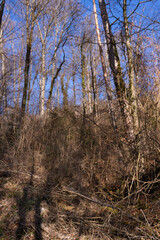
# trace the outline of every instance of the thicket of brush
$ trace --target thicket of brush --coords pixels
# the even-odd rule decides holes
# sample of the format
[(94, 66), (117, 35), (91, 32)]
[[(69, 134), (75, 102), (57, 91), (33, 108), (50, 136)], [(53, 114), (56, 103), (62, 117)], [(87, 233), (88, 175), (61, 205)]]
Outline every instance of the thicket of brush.
[[(75, 231), (75, 236), (70, 237), (70, 239), (80, 239), (80, 235), (89, 236), (91, 237), (81, 239), (119, 239), (133, 239), (138, 233), (141, 237), (135, 239), (152, 239), (153, 235), (158, 239), (154, 230), (149, 228), (143, 232), (141, 227), (138, 231), (133, 227), (134, 223), (128, 228), (124, 220), (125, 214), (116, 210), (106, 213), (104, 209), (99, 212), (97, 204), (89, 201), (89, 207), (87, 202), (83, 205), (87, 200), (75, 193), (77, 192), (85, 196), (89, 196), (98, 199), (102, 202), (108, 201), (117, 203), (120, 208), (128, 206), (136, 206), (148, 204), (151, 194), (158, 193), (160, 161), (160, 129), (156, 117), (148, 112), (139, 116), (141, 120), (141, 130), (137, 136), (137, 143), (139, 153), (134, 160), (129, 152), (129, 144), (126, 140), (123, 131), (121, 121), (119, 118), (119, 130), (115, 133), (112, 129), (107, 112), (101, 113), (100, 117), (95, 120), (93, 116), (83, 116), (83, 114), (76, 114), (73, 109), (56, 109), (51, 111), (43, 117), (37, 116), (26, 116), (20, 129), (18, 119), (15, 113), (1, 116), (0, 137), (1, 168), (0, 173), (1, 179), (4, 177), (16, 179), (18, 183), (12, 192), (12, 200), (15, 199), (19, 212), (15, 221), (18, 225), (17, 229), (13, 235), (16, 234), (16, 239), (33, 239), (23, 226), (23, 215), (26, 216), (26, 209), (29, 204), (33, 212), (33, 204), (36, 211), (39, 211), (35, 215), (39, 213), (37, 226), (32, 226), (35, 230), (34, 239), (42, 239), (41, 225), (43, 221), (42, 214), (40, 206), (44, 204), (44, 202), (48, 204), (49, 211), (46, 222), (47, 226), (53, 222), (61, 226), (69, 224), (70, 233)], [(67, 205), (75, 207), (75, 216), (72, 211), (71, 217), (65, 212), (69, 209), (63, 209), (66, 215), (59, 217), (58, 210), (60, 202)], [(90, 218), (95, 216), (94, 221), (88, 220), (88, 224), (82, 222), (87, 215), (87, 211)], [(68, 239), (66, 238), (57, 238), (52, 232), (53, 238), (46, 235), (44, 239)], [(142, 214), (140, 221), (145, 222), (145, 215)], [(1, 233), (3, 238), (1, 239), (12, 239), (12, 235), (8, 238)], [(23, 189), (17, 191), (20, 184)], [(70, 195), (69, 191), (77, 191)], [(159, 201), (158, 195), (156, 195), (156, 201)], [(103, 230), (99, 228), (102, 223)], [(116, 218), (121, 216), (119, 219), (117, 223)], [(83, 215), (80, 214), (83, 208)], [(96, 214), (100, 217), (96, 219)], [(69, 189), (67, 193), (65, 189)], [(106, 220), (108, 225), (105, 225)]]

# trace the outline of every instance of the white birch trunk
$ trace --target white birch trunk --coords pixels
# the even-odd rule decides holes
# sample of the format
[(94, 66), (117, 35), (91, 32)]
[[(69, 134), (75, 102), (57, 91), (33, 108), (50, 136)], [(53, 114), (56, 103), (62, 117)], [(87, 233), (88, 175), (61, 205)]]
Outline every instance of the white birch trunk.
[(22, 50), (24, 46), (24, 42), (22, 39), (22, 46), (21, 51), (19, 56), (18, 69), (18, 80), (17, 95), (17, 101), (16, 99), (17, 103), (17, 107), (21, 106), (20, 105), (20, 87), (22, 79)]
[(108, 100), (108, 104), (111, 118), (112, 125), (115, 130), (117, 128), (116, 124), (115, 115), (113, 107), (112, 96), (110, 86), (108, 79), (108, 75), (106, 66), (104, 56), (101, 40), (100, 35), (98, 20), (96, 7), (95, 0), (93, 0), (93, 5), (95, 21), (97, 37), (98, 41), (99, 50), (101, 61), (103, 72), (103, 74), (106, 86), (106, 91)]
[(111, 68), (114, 79), (115, 87), (116, 87), (116, 91), (120, 107), (123, 118), (124, 124), (126, 128), (127, 138), (130, 143), (133, 143), (135, 140), (134, 128), (132, 116), (130, 114), (130, 107), (127, 100), (126, 95), (126, 90), (125, 83), (123, 79), (122, 69), (121, 68), (120, 64), (120, 60), (117, 49), (115, 40), (111, 30), (111, 27), (109, 21), (108, 15), (106, 9), (106, 5), (104, 0), (99, 0), (99, 4), (101, 13), (101, 16), (105, 33), (106, 40), (107, 44), (110, 67)]
[(15, 55), (14, 42), (12, 42), (12, 46), (13, 56), (14, 62), (13, 66), (14, 64), (13, 75), (14, 77), (13, 82), (14, 86), (13, 91), (13, 95), (14, 107), (16, 107), (16, 66), (15, 62), (16, 64)]
[(45, 46), (46, 45), (42, 44), (42, 72), (41, 87), (41, 93), (40, 108), (40, 115), (43, 115), (45, 111), (45, 87), (46, 77), (45, 62)]
[(5, 58), (4, 53), (3, 38), (3, 31), (4, 30), (0, 29), (0, 40), (1, 56), (2, 65), (1, 68), (2, 74), (2, 78), (1, 93), (1, 99), (3, 102), (3, 107), (6, 108), (7, 106), (7, 100), (6, 85), (5, 66)]
[(127, 14), (127, 1), (125, 0), (123, 0), (123, 13), (124, 21), (125, 33), (126, 45), (127, 51), (128, 63), (128, 67), (129, 85), (129, 93), (131, 108), (131, 112), (133, 119), (133, 121), (135, 133), (137, 133), (139, 125), (138, 117), (137, 112), (137, 103), (136, 98), (135, 81), (134, 71), (133, 60), (133, 56), (132, 49), (130, 41), (130, 37), (129, 30)]
[(86, 77), (87, 83), (87, 91), (88, 99), (87, 112), (90, 114), (92, 111), (92, 101), (91, 88), (90, 77), (89, 73), (89, 69), (88, 68), (90, 67), (87, 67), (87, 71), (86, 75), (87, 79)]

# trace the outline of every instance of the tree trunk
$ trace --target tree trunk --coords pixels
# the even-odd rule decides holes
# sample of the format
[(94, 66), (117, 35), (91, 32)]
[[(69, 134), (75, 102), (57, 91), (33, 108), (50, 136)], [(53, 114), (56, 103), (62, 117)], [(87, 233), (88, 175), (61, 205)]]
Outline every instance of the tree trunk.
[(59, 64), (59, 69), (58, 67), (54, 76), (52, 76), (52, 77), (50, 89), (48, 98), (47, 105), (48, 109), (50, 107), (52, 94), (53, 90), (53, 88), (55, 81), (57, 78), (59, 74), (59, 72), (60, 72), (62, 67), (65, 62), (65, 54), (63, 50), (63, 55), (64, 53), (63, 58), (63, 59), (60, 65)]
[(7, 106), (7, 89), (6, 76), (5, 61), (4, 49), (3, 44), (3, 31), (4, 30), (0, 29), (0, 40), (1, 56), (1, 69), (2, 75), (1, 86), (0, 101), (0, 105), (4, 108), (8, 107)]
[(137, 103), (136, 98), (135, 81), (133, 59), (132, 46), (131, 48), (130, 38), (128, 22), (127, 11), (127, 0), (123, 0), (123, 14), (124, 20), (125, 36), (127, 52), (128, 62), (128, 67), (129, 85), (129, 94), (131, 109), (131, 115), (132, 113), (134, 127), (135, 133), (137, 133), (139, 125), (138, 117), (137, 112)]
[(126, 128), (127, 140), (131, 143), (133, 143), (135, 139), (134, 129), (133, 124), (132, 117), (130, 114), (130, 108), (127, 100), (125, 83), (123, 79), (123, 77), (122, 70), (120, 64), (120, 60), (115, 40), (111, 30), (111, 27), (109, 21), (108, 15), (106, 9), (106, 5), (104, 0), (99, 0), (100, 11), (106, 38), (108, 53), (110, 66), (114, 79), (114, 83), (116, 88), (116, 92), (120, 107), (124, 123), (124, 125)]
[(45, 110), (45, 87), (46, 77), (45, 62), (45, 45), (46, 44), (42, 43), (42, 74), (41, 85), (40, 90), (41, 88), (41, 92), (40, 97), (41, 95), (40, 104), (40, 115), (43, 115)]
[(108, 81), (108, 75), (104, 57), (102, 45), (100, 35), (98, 20), (97, 16), (97, 12), (96, 7), (95, 0), (93, 0), (94, 15), (95, 19), (96, 30), (98, 42), (99, 50), (101, 61), (103, 72), (103, 76), (105, 81), (106, 87), (106, 91), (108, 100), (108, 104), (110, 113), (111, 121), (113, 128), (113, 129), (117, 129), (116, 123), (114, 110), (113, 107), (113, 101), (111, 91), (110, 85)]
[(75, 108), (76, 105), (76, 92), (75, 79), (75, 71), (74, 71), (72, 76), (73, 86), (73, 95), (74, 93), (73, 98), (73, 102)]
[(2, 19), (4, 11), (5, 4), (5, 0), (2, 0), (0, 6), (0, 28), (1, 30), (2, 23)]
[[(30, 71), (29, 76), (28, 90), (27, 103), (27, 113), (29, 113), (29, 104), (31, 96), (32, 88), (31, 84), (32, 76), (32, 60), (31, 58), (29, 73)], [(32, 55), (32, 52), (31, 53)], [(32, 56), (31, 57), (32, 59)]]
[(85, 56), (83, 52), (83, 44), (82, 42), (81, 49), (81, 73), (82, 89), (82, 99), (83, 103), (82, 101), (83, 107), (83, 125), (85, 125), (86, 111), (86, 91), (85, 87), (86, 89), (85, 82)]
[(68, 106), (68, 90), (69, 78), (68, 76), (67, 81), (65, 85), (64, 80), (65, 72), (64, 72), (61, 77), (61, 88), (63, 96), (63, 106), (65, 110)]
[(13, 97), (14, 107), (16, 107), (16, 64), (15, 53), (14, 42), (11, 42), (12, 46), (13, 55), (13, 59), (14, 63), (13, 62), (14, 67), (13, 72), (14, 79), (13, 80), (14, 84), (12, 85), (14, 86), (13, 91)]
[[(23, 119), (24, 115), (25, 117), (25, 112), (27, 99), (27, 95), (29, 79), (29, 72), (31, 56), (32, 44), (33, 31), (34, 27), (34, 22), (32, 21), (31, 26), (30, 28), (29, 19), (29, 3), (27, 3), (27, 47), (25, 60), (24, 77), (24, 83), (23, 92), (21, 108), (21, 118)], [(35, 9), (32, 9), (32, 20), (33, 20), (34, 13)]]
[(21, 50), (19, 57), (18, 68), (19, 73), (18, 71), (18, 82), (17, 97), (17, 107), (20, 107), (20, 87), (22, 79), (21, 80), (22, 74), (22, 58), (23, 52), (22, 51), (24, 46), (24, 42), (22, 39)]
[(96, 115), (97, 108), (96, 104), (97, 106), (96, 97), (96, 79), (94, 66), (93, 61), (94, 63), (94, 56), (93, 58), (92, 54), (90, 50), (90, 66), (91, 72), (92, 84), (93, 98), (93, 112), (95, 117)]
[(88, 99), (87, 108), (87, 112), (88, 114), (92, 113), (92, 101), (91, 86), (90, 77), (89, 70), (89, 66), (87, 66), (86, 78), (87, 84), (87, 91)]

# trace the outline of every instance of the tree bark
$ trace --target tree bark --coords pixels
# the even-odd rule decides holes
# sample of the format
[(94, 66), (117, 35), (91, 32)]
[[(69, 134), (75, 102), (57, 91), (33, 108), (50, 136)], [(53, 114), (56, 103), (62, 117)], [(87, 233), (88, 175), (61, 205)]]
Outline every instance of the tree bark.
[(87, 66), (86, 78), (87, 86), (87, 92), (88, 98), (87, 109), (87, 113), (90, 113), (88, 114), (92, 113), (92, 101), (91, 86), (90, 77), (89, 70), (89, 66)]
[(86, 65), (85, 60), (85, 56), (83, 50), (83, 42), (81, 45), (81, 79), (82, 83), (81, 81), (82, 87), (82, 96), (83, 112), (83, 125), (85, 125), (86, 111), (86, 93), (85, 78), (85, 63)]
[(24, 77), (24, 83), (23, 92), (21, 108), (21, 118), (23, 119), (24, 115), (25, 117), (25, 112), (27, 99), (27, 95), (29, 79), (29, 72), (31, 57), (32, 43), (32, 39), (33, 35), (34, 25), (33, 18), (35, 9), (33, 7), (32, 12), (32, 21), (31, 26), (30, 28), (29, 19), (29, 3), (27, 3), (27, 47), (25, 60)]
[(126, 127), (127, 140), (130, 142), (134, 142), (135, 138), (134, 129), (132, 118), (130, 114), (130, 109), (126, 95), (126, 90), (125, 83), (123, 79), (122, 69), (121, 68), (120, 64), (120, 60), (115, 40), (111, 30), (111, 26), (109, 22), (108, 14), (106, 10), (106, 5), (104, 0), (99, 0), (100, 11), (106, 38), (108, 52), (110, 67), (113, 75), (115, 87), (116, 87), (116, 92), (120, 107), (124, 123), (124, 127), (125, 125)]
[(123, 0), (123, 12), (124, 22), (125, 34), (125, 38), (126, 42), (125, 42), (127, 50), (128, 63), (128, 67), (129, 85), (129, 96), (131, 108), (131, 115), (132, 113), (134, 127), (135, 133), (137, 133), (139, 125), (138, 117), (137, 112), (137, 103), (136, 98), (135, 81), (134, 70), (133, 59), (132, 46), (131, 48), (130, 38), (129, 29), (127, 13), (127, 0)]
[(51, 99), (53, 90), (53, 88), (55, 81), (57, 78), (59, 74), (59, 72), (60, 72), (62, 67), (65, 62), (65, 54), (63, 50), (63, 55), (64, 53), (63, 58), (63, 59), (60, 65), (59, 64), (59, 68), (57, 68), (55, 75), (52, 77), (50, 89), (47, 103), (47, 104), (48, 109), (51, 103)]
[(68, 106), (68, 88), (69, 80), (69, 76), (67, 77), (67, 81), (65, 85), (64, 80), (65, 72), (64, 72), (61, 77), (61, 88), (63, 96), (63, 106), (65, 110)]
[(41, 89), (40, 97), (41, 95), (40, 104), (40, 115), (43, 115), (45, 111), (45, 87), (46, 77), (45, 62), (45, 45), (46, 44), (42, 43), (42, 74), (41, 85), (40, 89)]
[(2, 19), (4, 11), (5, 4), (5, 0), (2, 0), (0, 6), (0, 28), (1, 30), (2, 23)]
[(101, 41), (99, 27), (97, 15), (96, 4), (95, 5), (95, 0), (93, 0), (94, 15), (95, 19), (96, 30), (98, 42), (99, 50), (101, 61), (103, 71), (103, 75), (105, 82), (107, 95), (109, 108), (110, 113), (111, 121), (113, 128), (113, 129), (117, 129), (116, 123), (114, 110), (113, 107), (113, 101), (111, 91), (110, 85), (108, 80), (108, 76), (107, 69), (105, 63), (104, 55)]
[(2, 60), (1, 67), (2, 76), (1, 85), (0, 101), (0, 105), (3, 105), (3, 108), (6, 108), (7, 106), (7, 92), (6, 73), (5, 58), (4, 52), (3, 39), (3, 31), (4, 30), (0, 29), (0, 40), (1, 56), (1, 62)]
[(92, 84), (93, 98), (93, 112), (95, 117), (96, 115), (97, 108), (96, 95), (96, 79), (94, 66), (93, 61), (94, 63), (94, 58), (90, 50), (90, 64), (91, 74)]

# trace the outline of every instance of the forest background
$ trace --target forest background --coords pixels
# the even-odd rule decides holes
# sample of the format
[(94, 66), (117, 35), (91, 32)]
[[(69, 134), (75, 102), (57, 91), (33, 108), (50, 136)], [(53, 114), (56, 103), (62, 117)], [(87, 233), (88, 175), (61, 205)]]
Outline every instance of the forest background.
[(160, 24), (160, 1), (156, 0), (120, 0), (106, 1), (84, 0), (80, 1), (64, 0), (1, 0), (0, 5), (0, 164), (0, 197), (2, 213), (0, 220), (0, 239), (68, 239), (125, 239), (158, 239), (160, 235), (159, 211), (160, 127)]

